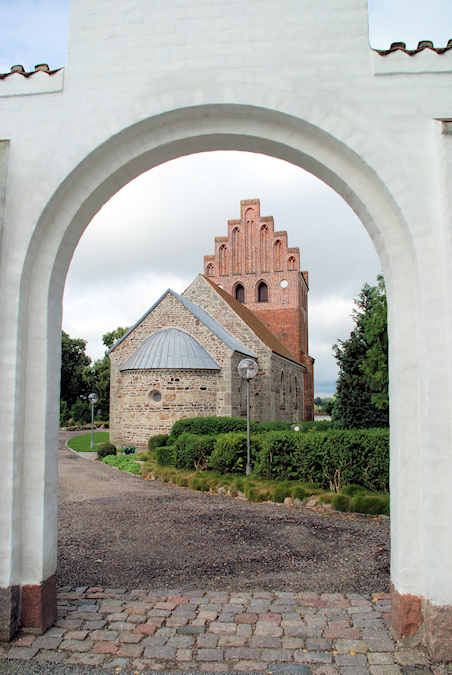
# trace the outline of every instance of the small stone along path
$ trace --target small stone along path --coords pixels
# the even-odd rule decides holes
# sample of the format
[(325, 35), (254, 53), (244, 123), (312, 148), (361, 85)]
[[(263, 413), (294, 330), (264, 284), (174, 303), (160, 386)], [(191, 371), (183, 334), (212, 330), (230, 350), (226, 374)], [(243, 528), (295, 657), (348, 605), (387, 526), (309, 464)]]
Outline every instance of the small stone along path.
[(406, 650), (397, 647), (389, 632), (390, 600), (386, 592), (369, 596), (353, 593), (233, 592), (162, 590), (91, 588), (66, 586), (58, 590), (58, 619), (55, 626), (39, 637), (23, 633), (11, 643), (0, 648), (0, 660), (17, 660), (101, 667), (117, 673), (130, 668), (136, 673), (146, 670), (172, 672), (249, 672), (333, 675), (441, 675), (445, 667), (429, 668), (428, 658), (420, 649)]

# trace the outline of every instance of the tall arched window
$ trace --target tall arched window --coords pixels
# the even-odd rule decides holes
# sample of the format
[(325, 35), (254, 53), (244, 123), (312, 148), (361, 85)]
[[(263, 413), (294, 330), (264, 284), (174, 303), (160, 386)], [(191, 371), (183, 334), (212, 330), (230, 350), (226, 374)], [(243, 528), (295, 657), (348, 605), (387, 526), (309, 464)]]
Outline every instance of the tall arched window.
[(268, 287), (266, 283), (265, 282), (261, 282), (258, 287), (258, 302), (268, 302)]
[(212, 263), (209, 263), (206, 268), (206, 276), (211, 277), (209, 276), (214, 276), (214, 267)]
[(281, 240), (277, 240), (274, 245), (274, 269), (278, 271), (283, 269), (282, 256), (282, 244)]
[(240, 230), (236, 227), (232, 232), (232, 268), (233, 274), (241, 274), (240, 246)]
[(245, 214), (245, 223), (246, 245), (246, 270), (248, 274), (254, 272), (255, 265), (254, 264), (255, 255), (254, 248), (254, 233), (255, 215), (253, 209), (249, 208)]
[(299, 399), (298, 384), (298, 380), (296, 376), (294, 380), (295, 395), (295, 399), (294, 403), (295, 409), (298, 409), (299, 405)]
[(269, 271), (269, 264), (268, 241), (268, 229), (267, 225), (263, 225), (260, 230), (260, 255), (261, 271)]
[(281, 372), (280, 383), (280, 405), (281, 409), (285, 409), (285, 377), (284, 372)]
[(225, 275), (227, 274), (226, 263), (226, 247), (224, 244), (220, 246), (219, 253), (219, 274), (221, 275)]
[(245, 290), (242, 284), (238, 284), (236, 287), (235, 292), (235, 297), (239, 302), (244, 303), (245, 303)]
[(296, 261), (295, 257), (291, 256), (288, 260), (288, 270), (292, 270), (296, 269)]

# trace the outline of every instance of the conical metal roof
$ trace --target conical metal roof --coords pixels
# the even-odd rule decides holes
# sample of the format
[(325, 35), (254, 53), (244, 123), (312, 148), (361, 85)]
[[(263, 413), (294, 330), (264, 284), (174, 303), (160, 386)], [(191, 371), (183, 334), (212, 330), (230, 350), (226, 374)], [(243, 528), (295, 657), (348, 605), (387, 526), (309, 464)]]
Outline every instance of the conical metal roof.
[(210, 370), (220, 370), (221, 368), (202, 346), (191, 336), (184, 332), (174, 328), (167, 328), (159, 331), (146, 338), (143, 342), (120, 367), (119, 371), (150, 369), (187, 369)]

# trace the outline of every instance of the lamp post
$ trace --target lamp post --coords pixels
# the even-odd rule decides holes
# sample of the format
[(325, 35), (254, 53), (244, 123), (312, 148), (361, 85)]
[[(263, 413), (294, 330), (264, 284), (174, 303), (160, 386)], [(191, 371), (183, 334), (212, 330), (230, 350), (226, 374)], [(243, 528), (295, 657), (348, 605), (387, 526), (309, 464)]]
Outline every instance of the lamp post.
[(91, 450), (95, 449), (94, 448), (94, 406), (98, 400), (98, 398), (97, 394), (93, 393), (92, 393), (88, 396), (88, 400), (91, 405)]
[(255, 377), (258, 371), (258, 364), (253, 360), (248, 358), (242, 360), (238, 365), (238, 370), (239, 374), (247, 383), (247, 456), (246, 475), (251, 474), (250, 442), (250, 380)]

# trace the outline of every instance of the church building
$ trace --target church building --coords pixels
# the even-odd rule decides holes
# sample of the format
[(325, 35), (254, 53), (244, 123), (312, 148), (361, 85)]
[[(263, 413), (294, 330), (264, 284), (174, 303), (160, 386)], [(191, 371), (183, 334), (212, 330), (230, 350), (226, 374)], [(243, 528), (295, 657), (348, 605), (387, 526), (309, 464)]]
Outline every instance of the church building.
[[(254, 358), (260, 367), (251, 387), (251, 418), (256, 422), (277, 420), (294, 422), (312, 419), (312, 359), (307, 354), (307, 272), (299, 273), (299, 249), (287, 249), (287, 232), (274, 232), (273, 218), (259, 218), (259, 200), (242, 202), (242, 220), (229, 222), (229, 237), (216, 239), (216, 256), (205, 256), (205, 275), (200, 274), (181, 296), (169, 289), (108, 352), (111, 364), (110, 407), (110, 441), (117, 444), (144, 446), (151, 435), (169, 432), (175, 421), (182, 418), (208, 415), (246, 417), (246, 383), (238, 374), (237, 366), (243, 358)], [(248, 252), (258, 237), (265, 241), (266, 249), (262, 244), (251, 256)]]

